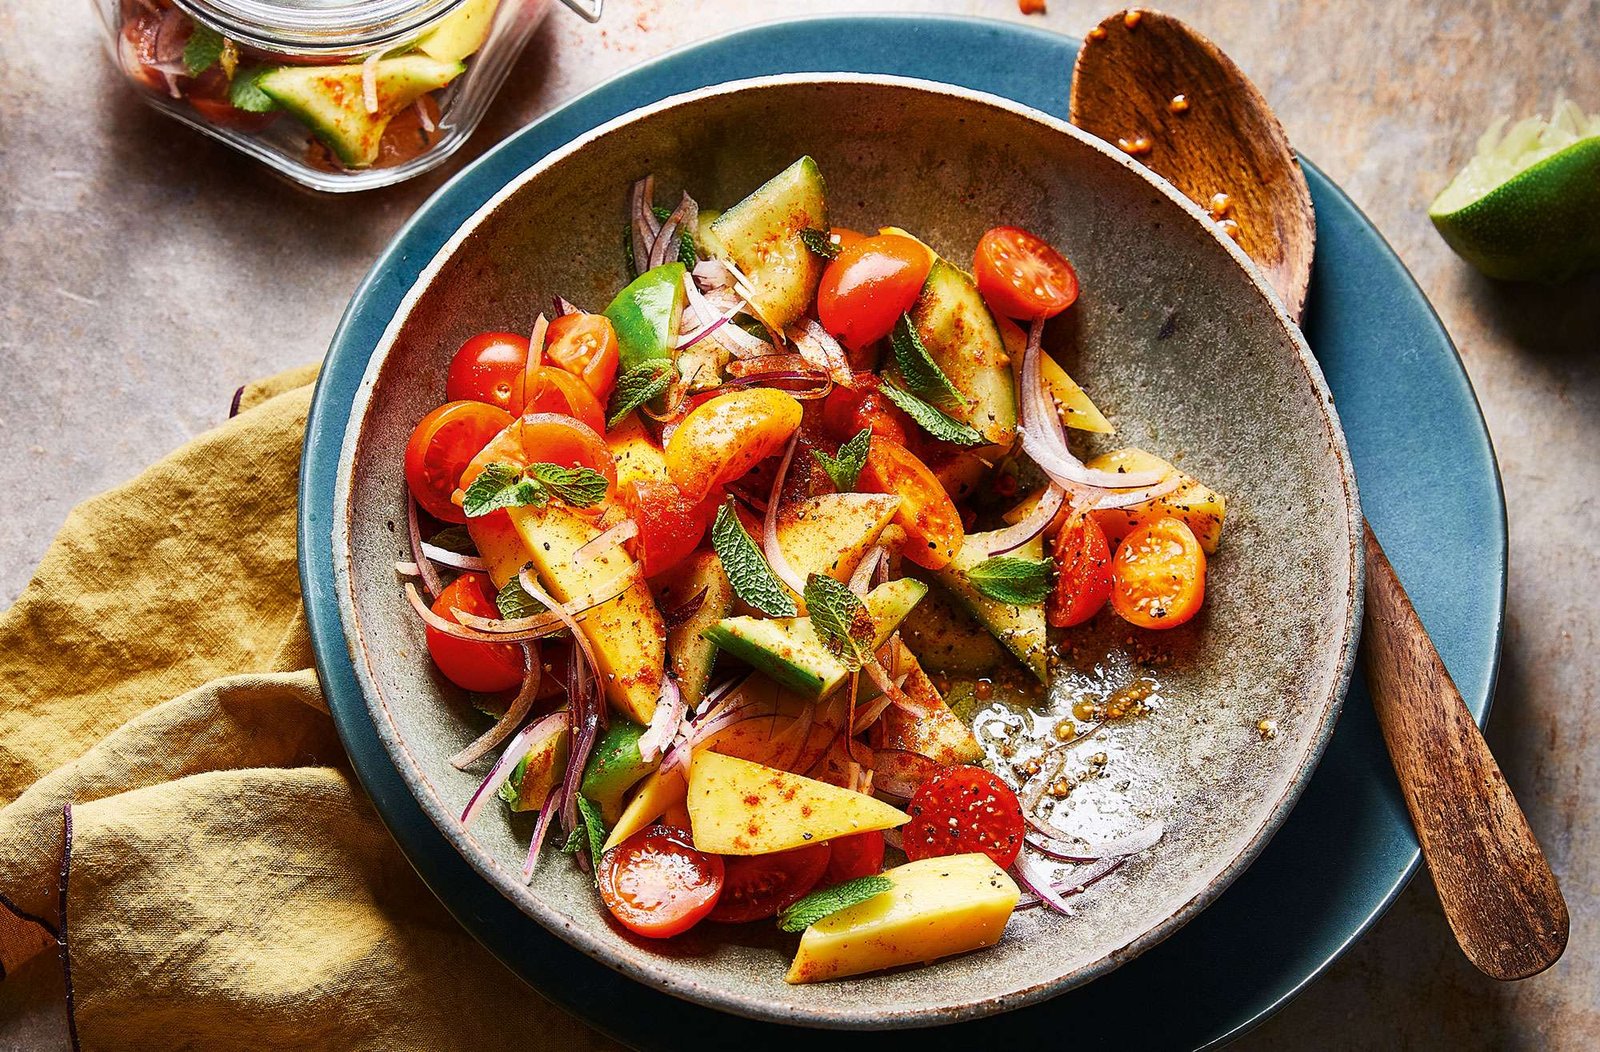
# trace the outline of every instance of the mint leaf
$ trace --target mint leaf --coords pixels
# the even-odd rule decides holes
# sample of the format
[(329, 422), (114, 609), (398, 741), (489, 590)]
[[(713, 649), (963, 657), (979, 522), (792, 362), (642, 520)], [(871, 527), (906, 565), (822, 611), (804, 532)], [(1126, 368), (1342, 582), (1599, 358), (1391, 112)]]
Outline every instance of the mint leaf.
[(522, 782), (527, 768), (528, 757), (525, 755), (518, 763), (507, 780), (496, 793), (500, 799), (515, 810), (520, 800)]
[(949, 409), (967, 404), (967, 399), (934, 360), (923, 343), (908, 314), (902, 314), (891, 333), (891, 345), (897, 369), (909, 389), (919, 397), (942, 409)]
[(518, 577), (512, 577), (496, 594), (496, 604), (501, 617), (505, 619), (516, 619), (534, 616), (546, 612), (546, 607), (531, 596), (522, 586)]
[(872, 646), (876, 633), (874, 621), (861, 599), (843, 583), (827, 576), (813, 573), (805, 583), (804, 596), (812, 624), (830, 650), (854, 671), (872, 658)]
[(1048, 591), (1048, 561), (996, 555), (975, 566), (967, 574), (968, 579), (981, 594), (1000, 602), (1018, 605), (1030, 605), (1042, 602)]
[(237, 72), (230, 83), (229, 92), (229, 101), (235, 108), (252, 113), (266, 113), (277, 109), (277, 103), (262, 91), (257, 83), (262, 76), (271, 71), (271, 67), (253, 67)]
[[(599, 860), (603, 852), (603, 847), (608, 834), (598, 808), (580, 792), (577, 796), (577, 804), (582, 820), (581, 831), (586, 835), (587, 845), (591, 861), (595, 864), (591, 867), (592, 872), (597, 873)], [(580, 829), (575, 829), (574, 833), (580, 832)]]
[(741, 523), (730, 498), (718, 511), (712, 527), (713, 548), (722, 563), (725, 574), (738, 597), (768, 616), (775, 618), (796, 616), (798, 610), (791, 596), (773, 572), (763, 555)]
[(778, 919), (779, 927), (785, 932), (798, 933), (839, 911), (867, 901), (894, 888), (894, 882), (881, 874), (857, 878), (807, 895), (782, 912)]
[(440, 530), (427, 540), (436, 547), (459, 554), (475, 556), (479, 553), (465, 526), (453, 525)]
[(487, 466), (479, 476), (466, 490), (464, 496), (463, 511), (470, 518), (486, 515), (496, 510), (516, 506), (541, 506), (548, 502), (549, 493), (539, 482), (525, 477), (512, 465), (496, 462)]
[(864, 428), (840, 447), (836, 455), (831, 456), (819, 449), (814, 448), (810, 451), (840, 493), (846, 493), (854, 489), (870, 448), (871, 428)]
[(667, 358), (646, 360), (618, 377), (608, 408), (608, 427), (617, 425), (630, 412), (666, 391), (671, 385), (675, 368), (674, 362)]
[(561, 849), (563, 854), (575, 854), (588, 842), (588, 833), (586, 825), (580, 825), (571, 831)]
[(967, 446), (983, 445), (987, 441), (984, 436), (968, 425), (949, 416), (944, 412), (891, 383), (883, 382), (879, 387), (890, 401), (905, 412), (925, 431), (937, 439)]
[(800, 238), (807, 249), (812, 253), (824, 259), (831, 260), (837, 257), (840, 251), (840, 246), (834, 243), (829, 232), (825, 230), (810, 228), (804, 228), (799, 233)]
[(196, 76), (208, 69), (218, 61), (221, 56), (225, 42), (221, 34), (203, 24), (196, 24), (183, 50), (182, 59), (185, 68), (191, 76)]
[(527, 474), (545, 487), (556, 497), (571, 506), (583, 508), (593, 507), (605, 499), (610, 484), (603, 474), (589, 467), (563, 467), (553, 463), (533, 463), (527, 470)]

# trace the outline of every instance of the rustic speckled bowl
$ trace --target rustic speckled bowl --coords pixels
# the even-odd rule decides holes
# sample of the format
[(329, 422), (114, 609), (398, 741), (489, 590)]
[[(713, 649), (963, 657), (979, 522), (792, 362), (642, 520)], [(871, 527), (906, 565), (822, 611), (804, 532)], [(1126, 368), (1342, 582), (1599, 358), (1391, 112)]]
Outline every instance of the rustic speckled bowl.
[[(993, 96), (899, 77), (801, 74), (730, 83), (666, 100), (594, 130), (534, 165), (466, 221), (419, 277), (373, 355), (344, 440), (333, 542), (340, 609), (355, 667), (379, 734), (422, 807), (466, 859), (518, 906), (565, 940), (640, 981), (714, 1007), (766, 1020), (824, 1027), (892, 1028), (958, 1021), (1034, 1002), (1095, 978), (1160, 941), (1213, 900), (1255, 857), (1291, 809), (1330, 736), (1350, 674), (1360, 613), (1359, 512), (1352, 468), (1326, 385), (1303, 340), (1246, 257), (1187, 200), (1119, 152), (1051, 117)], [(611, 923), (587, 879), (564, 860), (546, 861), (529, 888), (519, 878), (531, 825), (490, 807), (468, 834), (456, 819), (483, 774), (455, 772), (446, 759), (483, 728), (482, 718), (430, 669), (420, 626), (403, 599), (391, 564), (406, 555), (401, 459), (413, 424), (443, 398), (445, 364), (465, 336), (487, 329), (525, 329), (557, 292), (580, 304), (602, 305), (625, 279), (619, 248), (626, 187), (644, 172), (708, 205), (730, 203), (804, 152), (816, 157), (829, 184), (833, 222), (866, 230), (889, 222), (914, 228), (944, 254), (963, 261), (983, 229), (1001, 222), (1027, 226), (1062, 247), (1077, 266), (1084, 291), (1065, 328), (1067, 364), (1119, 426), (1118, 441), (1164, 453), (1229, 496), (1225, 543), (1211, 563), (1207, 608), (1162, 679), (1171, 702), (1117, 740), (1134, 776), (1125, 791), (1129, 811), (1165, 821), (1165, 839), (1081, 896), (1070, 919), (1036, 909), (1015, 915), (998, 947), (916, 968), (817, 986), (788, 986), (781, 980), (794, 940), (762, 926), (703, 927), (672, 943), (640, 941)], [(1258, 732), (1261, 719), (1276, 721), (1275, 738)]]

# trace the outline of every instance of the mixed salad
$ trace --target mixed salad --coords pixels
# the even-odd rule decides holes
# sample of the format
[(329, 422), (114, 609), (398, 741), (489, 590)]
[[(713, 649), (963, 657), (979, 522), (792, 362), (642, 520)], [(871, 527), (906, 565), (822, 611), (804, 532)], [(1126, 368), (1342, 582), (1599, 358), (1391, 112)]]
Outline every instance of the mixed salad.
[(1114, 618), (1140, 629), (1167, 629), (1192, 619), (1204, 602), (1206, 561), (1223, 528), (1224, 498), (1150, 453), (1125, 448), (1083, 462), (1070, 450), (1066, 428), (1109, 434), (1111, 423), (1041, 346), (1047, 319), (1073, 307), (1078, 276), (1057, 249), (1019, 228), (995, 227), (978, 242), (971, 275), (898, 227), (869, 235), (830, 226), (823, 177), (804, 157), (720, 214), (684, 195), (658, 208), (651, 177), (633, 185), (622, 250), (635, 277), (597, 314), (559, 299), (530, 335), (490, 331), (467, 340), (450, 362), (444, 403), (420, 421), (405, 450), (413, 560), (398, 565), (436, 667), (499, 719), (452, 761), (462, 770), (496, 757), (461, 817), (468, 826), (490, 805), (531, 814), (525, 877), (563, 849), (589, 874), (614, 921), (640, 935), (667, 939), (701, 923), (774, 923), (800, 936), (788, 981), (806, 983), (919, 962), (995, 944), (1016, 908), (1055, 908), (1161, 836), (1159, 825), (1097, 848), (1054, 823), (1042, 803), (1067, 754), (1135, 703), (1084, 710), (1083, 722), (1021, 768), (993, 761), (938, 687), (951, 640), (976, 633), (1015, 676), (1045, 686), (1052, 676), (1050, 632)]
[(282, 130), (285, 139), (301, 138), (307, 163), (332, 170), (395, 166), (424, 153), (441, 139), (441, 93), (467, 70), (467, 61), (483, 46), (492, 27), (499, 0), (468, 0), (412, 43), (363, 55), (329, 58), (311, 58), (244, 47), (194, 18), (168, 0), (116, 0), (120, 27), (116, 49), (122, 69), (140, 87), (186, 106), (198, 117), (217, 126), (251, 134), (268, 132), (285, 114), (299, 123), (300, 131)]

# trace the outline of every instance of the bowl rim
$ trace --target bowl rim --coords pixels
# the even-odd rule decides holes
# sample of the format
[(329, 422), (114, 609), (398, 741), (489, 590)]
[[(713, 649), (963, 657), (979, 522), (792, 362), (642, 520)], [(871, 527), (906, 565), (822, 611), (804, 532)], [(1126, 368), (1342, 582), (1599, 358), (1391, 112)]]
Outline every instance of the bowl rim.
[[(1096, 979), (1161, 942), (1215, 900), (1259, 855), (1293, 809), (1328, 745), (1350, 685), (1363, 613), (1364, 559), (1361, 553), (1362, 517), (1352, 461), (1333, 399), (1322, 372), (1300, 330), (1259, 268), (1198, 206), (1160, 176), (1105, 141), (1036, 108), (991, 93), (916, 77), (870, 73), (804, 72), (740, 78), (675, 94), (597, 125), (525, 168), (461, 221), (408, 288), (374, 348), (353, 398), (339, 453), (331, 533), (335, 591), (347, 651), (378, 736), (422, 809), (455, 850), (502, 895), (563, 941), (630, 978), (689, 1001), (756, 1020), (826, 1029), (895, 1029), (941, 1025), (985, 1017), (1039, 1002)], [(703, 99), (762, 89), (811, 85), (877, 85), (951, 97), (1008, 112), (1071, 138), (1125, 168), (1179, 207), (1229, 253), (1270, 307), (1316, 397), (1344, 494), (1349, 571), (1337, 666), (1328, 696), (1317, 699), (1321, 714), (1291, 779), (1237, 854), (1198, 893), (1133, 940), (1072, 971), (983, 1001), (904, 1008), (876, 1005), (871, 1014), (858, 1011), (799, 1012), (728, 987), (684, 979), (646, 949), (622, 955), (547, 906), (464, 829), (402, 737), (383, 692), (376, 687), (362, 644), (361, 620), (354, 601), (350, 524), (353, 516), (354, 458), (380, 371), (411, 311), (460, 246), (512, 196), (550, 169), (622, 127)]]

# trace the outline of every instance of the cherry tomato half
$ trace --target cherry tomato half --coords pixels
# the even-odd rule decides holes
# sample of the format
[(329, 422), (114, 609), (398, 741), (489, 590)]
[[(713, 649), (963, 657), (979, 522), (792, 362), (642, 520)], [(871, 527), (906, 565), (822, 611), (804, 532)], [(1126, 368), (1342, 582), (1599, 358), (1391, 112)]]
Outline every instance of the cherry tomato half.
[(614, 489), (616, 481), (615, 461), (604, 441), (594, 429), (570, 416), (561, 414), (531, 413), (511, 422), (480, 450), (459, 473), (459, 487), (465, 490), (490, 463), (503, 463), (522, 470), (534, 463), (550, 463), (565, 467), (589, 467), (603, 474)]
[(1063, 628), (1079, 625), (1096, 615), (1110, 598), (1112, 588), (1111, 553), (1103, 530), (1092, 516), (1080, 514), (1070, 517), (1052, 542), (1056, 580), (1046, 608), (1050, 625)]
[(831, 852), (828, 865), (821, 882), (825, 886), (831, 886), (865, 876), (876, 875), (882, 871), (885, 853), (885, 838), (881, 831), (874, 830), (836, 838), (828, 842)]
[[(431, 658), (444, 676), (465, 690), (486, 693), (507, 690), (519, 686), (524, 678), (524, 656), (520, 646), (513, 644), (487, 643), (458, 639), (430, 626), (426, 628), (426, 642)], [(488, 574), (466, 571), (444, 588), (432, 605), (433, 612), (451, 621), (459, 622), (452, 610), (459, 609), (476, 616), (495, 618), (500, 616), (494, 597), (494, 588)]]
[(581, 379), (600, 402), (610, 398), (619, 364), (619, 344), (612, 322), (604, 315), (574, 313), (558, 317), (549, 324), (546, 336), (546, 356), (549, 361)]
[(803, 411), (799, 402), (786, 393), (768, 388), (752, 388), (718, 395), (695, 407), (670, 435), (665, 448), (665, 465), (672, 480), (689, 497), (697, 502), (720, 484), (737, 479), (783, 447), (800, 423)]
[(831, 851), (828, 843), (818, 843), (778, 853), (749, 856), (735, 856), (724, 859), (726, 873), (722, 893), (708, 919), (717, 922), (744, 922), (773, 917), (797, 901), (817, 885), (828, 867)]
[(873, 433), (904, 446), (908, 444), (908, 418), (881, 393), (873, 383), (863, 378), (856, 386), (836, 385), (824, 399), (822, 407), (822, 426), (824, 431), (841, 442), (847, 441), (864, 428), (870, 428)]
[(631, 547), (646, 577), (653, 577), (677, 565), (697, 548), (715, 512), (714, 504), (708, 517), (704, 502), (697, 506), (670, 481), (634, 479), (619, 486), (618, 497), (639, 529)]
[(823, 327), (852, 349), (859, 349), (888, 335), (898, 319), (914, 304), (931, 267), (928, 250), (914, 239), (892, 234), (878, 234), (847, 245), (825, 268), (818, 291), (817, 311)]
[(503, 410), (477, 401), (451, 401), (425, 416), (413, 432), (406, 449), (404, 471), (407, 484), (412, 495), (426, 512), (443, 521), (464, 524), (466, 516), (451, 500), (462, 473), (479, 453), (513, 422), (511, 416)]
[(447, 376), (446, 395), (451, 400), (472, 400), (494, 405), (514, 415), (522, 411), (521, 389), (529, 350), (529, 338), (514, 333), (497, 331), (481, 333), (466, 340), (453, 356)]
[(654, 826), (640, 832), (605, 853), (596, 866), (596, 877), (603, 903), (620, 923), (641, 936), (664, 939), (681, 933), (705, 918), (716, 905), (724, 886), (724, 863), (721, 857), (696, 850), (689, 835), (678, 828)]
[(874, 435), (857, 486), (860, 491), (895, 494), (902, 497), (894, 518), (909, 537), (901, 553), (916, 564), (929, 569), (940, 569), (949, 563), (961, 546), (965, 533), (960, 515), (939, 480), (921, 460), (896, 442)]
[(532, 414), (541, 413), (568, 415), (580, 421), (597, 433), (603, 433), (605, 426), (604, 408), (584, 381), (566, 370), (555, 366), (540, 366), (533, 370), (531, 376), (526, 380), (524, 412)]
[(1134, 625), (1152, 629), (1170, 629), (1191, 620), (1204, 601), (1206, 556), (1190, 527), (1180, 519), (1167, 517), (1139, 527), (1123, 539), (1112, 562), (1112, 605), (1117, 614)]
[(991, 310), (1010, 318), (1029, 320), (1052, 317), (1067, 309), (1077, 299), (1079, 288), (1076, 272), (1069, 262), (1052, 246), (1029, 232), (1015, 227), (997, 227), (983, 234), (975, 251), (974, 272), (978, 288)]
[(902, 829), (903, 851), (910, 860), (975, 852), (987, 854), (1000, 868), (1008, 868), (1016, 859), (1023, 844), (1024, 820), (1019, 802), (1014, 792), (992, 773), (980, 767), (964, 765), (945, 768), (922, 783), (906, 807), (911, 819)]

